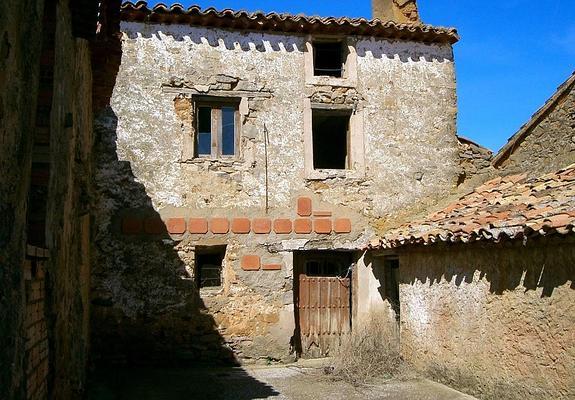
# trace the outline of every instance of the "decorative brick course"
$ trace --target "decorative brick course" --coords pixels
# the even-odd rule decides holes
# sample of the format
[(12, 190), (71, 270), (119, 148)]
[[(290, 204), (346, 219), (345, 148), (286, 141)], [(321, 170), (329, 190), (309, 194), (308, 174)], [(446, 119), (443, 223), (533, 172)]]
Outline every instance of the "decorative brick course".
[(251, 223), (250, 219), (244, 218), (234, 218), (232, 221), (231, 229), (233, 233), (240, 234), (246, 234), (250, 232), (251, 228)]
[(321, 218), (323, 219), (318, 219), (314, 220), (314, 231), (319, 234), (330, 234), (332, 231), (332, 223), (331, 219)]
[(168, 218), (166, 225), (167, 229), (170, 234), (184, 234), (186, 231), (186, 222), (184, 218), (170, 218), (169, 220)]
[(225, 218), (213, 218), (210, 222), (210, 229), (212, 233), (217, 234), (227, 234), (229, 231), (229, 220)]
[(297, 212), (299, 216), (311, 216), (312, 212), (312, 202), (311, 198), (307, 197), (299, 197), (297, 200)]
[(144, 229), (146, 233), (151, 234), (161, 234), (166, 232), (166, 228), (163, 221), (162, 221), (160, 217), (150, 217), (145, 219), (144, 225)]
[(282, 264), (264, 264), (262, 267), (263, 270), (271, 271), (275, 271), (283, 269), (282, 268)]
[(262, 218), (258, 219), (254, 219), (252, 225), (252, 229), (254, 233), (259, 234), (267, 234), (271, 232), (271, 220), (268, 218)]
[(335, 220), (334, 229), (335, 233), (350, 233), (351, 231), (351, 220), (348, 218), (339, 218)]
[(300, 234), (308, 234), (312, 232), (312, 223), (311, 219), (296, 219), (294, 222), (294, 229), (295, 233)]
[(289, 219), (276, 219), (273, 224), (274, 232), (278, 234), (290, 234), (292, 231), (292, 221)]
[(122, 233), (129, 235), (137, 234), (142, 233), (143, 229), (143, 223), (142, 219), (135, 217), (125, 217), (122, 221)]
[(314, 217), (332, 217), (332, 214), (334, 214), (330, 211), (314, 211), (313, 214)]
[(192, 234), (206, 234), (208, 231), (208, 223), (207, 219), (203, 218), (191, 218), (188, 222), (188, 231)]
[(261, 265), (261, 261), (259, 256), (255, 255), (246, 255), (242, 257), (241, 262), (241, 268), (246, 271), (256, 271), (260, 269)]

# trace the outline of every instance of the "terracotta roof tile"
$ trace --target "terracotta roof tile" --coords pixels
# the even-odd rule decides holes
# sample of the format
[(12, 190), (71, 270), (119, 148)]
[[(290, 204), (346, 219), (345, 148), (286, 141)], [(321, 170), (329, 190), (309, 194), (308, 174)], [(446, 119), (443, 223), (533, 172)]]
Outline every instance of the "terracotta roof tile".
[(136, 3), (128, 2), (123, 3), (121, 9), (121, 20), (144, 22), (174, 24), (184, 24), (248, 30), (303, 33), (343, 34), (368, 36), (455, 44), (459, 39), (457, 30), (453, 28), (436, 27), (423, 24), (399, 24), (392, 21), (384, 22), (378, 19), (370, 20), (364, 18), (330, 17), (324, 17), (284, 14), (276, 13), (248, 12), (244, 10), (235, 11), (228, 9), (219, 11), (213, 8), (203, 9), (199, 6), (195, 5), (185, 8), (179, 4), (169, 6), (159, 3), (150, 9), (144, 0)]
[(373, 247), (391, 248), (411, 244), (430, 244), (438, 242), (468, 242), (481, 240), (498, 241), (509, 239), (520, 239), (531, 236), (557, 233), (563, 235), (575, 233), (575, 163), (563, 170), (537, 178), (526, 179), (524, 175), (518, 175), (496, 178), (478, 187), (475, 191), (464, 196), (444, 209), (436, 212), (419, 222), (413, 222), (383, 233), (378, 245)]

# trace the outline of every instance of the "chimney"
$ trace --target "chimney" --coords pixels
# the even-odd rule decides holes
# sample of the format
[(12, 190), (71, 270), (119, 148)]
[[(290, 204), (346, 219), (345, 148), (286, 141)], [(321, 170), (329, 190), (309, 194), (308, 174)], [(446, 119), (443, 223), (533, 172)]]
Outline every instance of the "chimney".
[(372, 17), (375, 19), (379, 19), (384, 22), (392, 21), (397, 23), (406, 24), (420, 24), (421, 22), (419, 16), (416, 0), (372, 0)]

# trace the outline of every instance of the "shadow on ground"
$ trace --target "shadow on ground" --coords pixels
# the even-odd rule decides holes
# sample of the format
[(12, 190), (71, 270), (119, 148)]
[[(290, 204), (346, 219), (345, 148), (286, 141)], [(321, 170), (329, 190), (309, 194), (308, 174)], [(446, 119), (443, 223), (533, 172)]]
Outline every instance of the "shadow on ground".
[(181, 400), (200, 399), (221, 400), (228, 399), (241, 400), (264, 399), (277, 397), (279, 393), (271, 386), (254, 378), (245, 370), (239, 367), (205, 368), (193, 367), (195, 368), (133, 368), (109, 369), (95, 373), (90, 380), (88, 390), (87, 400)]

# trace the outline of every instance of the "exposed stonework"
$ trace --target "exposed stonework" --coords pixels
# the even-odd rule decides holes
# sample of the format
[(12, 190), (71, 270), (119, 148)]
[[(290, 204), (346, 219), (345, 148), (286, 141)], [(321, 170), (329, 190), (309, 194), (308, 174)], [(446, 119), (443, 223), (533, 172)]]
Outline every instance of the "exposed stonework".
[[(358, 78), (354, 85), (342, 78), (339, 85), (306, 83), (305, 54), (310, 38), (302, 35), (227, 31), (210, 28), (123, 22), (122, 62), (110, 108), (97, 117), (97, 234), (94, 249), (96, 259), (93, 282), (94, 356), (136, 361), (138, 357), (213, 358), (229, 359), (231, 350), (245, 361), (289, 359), (294, 332), (293, 251), (319, 249), (358, 250), (373, 233), (369, 222), (376, 216), (390, 214), (414, 202), (424, 203), (457, 185), (458, 152), (455, 134), (455, 90), (451, 46), (358, 37), (347, 38)], [(363, 144), (351, 150), (361, 154), (362, 161), (347, 170), (330, 170), (320, 176), (309, 177), (305, 169), (306, 149), (303, 136), (307, 107), (343, 108), (354, 115), (356, 132)], [(196, 117), (194, 109), (195, 100), (204, 95), (237, 99), (240, 126), (239, 155), (229, 158), (195, 157)], [(226, 245), (221, 289), (197, 289), (195, 265), (198, 251), (207, 246)], [(155, 344), (141, 351), (134, 339), (136, 334)], [(158, 221), (156, 228), (146, 228), (148, 219)]]
[(510, 140), (508, 144), (504, 146), (494, 158), (494, 165), (500, 174), (526, 173), (530, 176), (538, 176), (545, 173), (550, 173), (575, 162), (575, 74), (573, 74), (546, 103)]
[(484, 399), (566, 399), (574, 397), (575, 343), (573, 328), (575, 321), (575, 291), (573, 286), (575, 246), (569, 239), (551, 239), (513, 245), (453, 245), (445, 247), (419, 248), (406, 248), (399, 251), (400, 259), (401, 344), (404, 358), (432, 378)]
[(459, 176), (458, 185), (464, 185), (464, 187), (474, 187), (487, 179), (495, 173), (494, 169), (491, 164), (493, 153), (492, 151), (477, 144), (470, 140), (460, 136), (458, 136), (460, 154), (459, 152), (461, 172)]
[(418, 11), (416, 0), (372, 0), (372, 8), (373, 12), (372, 16), (383, 21), (393, 21), (397, 23), (401, 23), (416, 24), (421, 22)]

